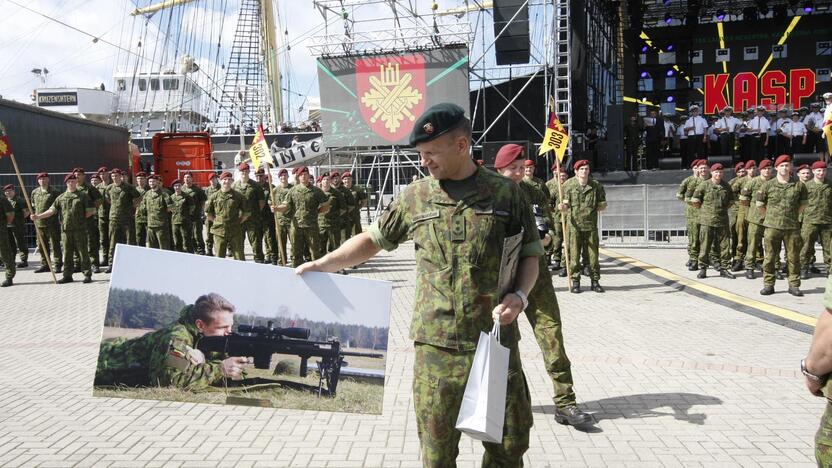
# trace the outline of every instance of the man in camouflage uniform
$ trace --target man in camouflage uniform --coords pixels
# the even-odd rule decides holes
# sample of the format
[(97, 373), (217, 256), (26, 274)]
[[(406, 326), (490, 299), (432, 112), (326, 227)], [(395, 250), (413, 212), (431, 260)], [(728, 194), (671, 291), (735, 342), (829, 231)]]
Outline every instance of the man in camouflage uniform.
[(815, 456), (818, 467), (827, 468), (832, 466), (832, 398), (832, 388), (830, 388), (829, 377), (832, 372), (832, 274), (827, 278), (823, 303), (824, 309), (818, 318), (809, 352), (799, 365), (805, 377), (805, 384), (811, 395), (826, 399), (826, 409), (820, 420), (819, 427), (815, 435)]
[(320, 245), (319, 257), (335, 250), (341, 243), (341, 216), (345, 209), (345, 202), (342, 192), (330, 184), (331, 176), (325, 172), (319, 178), (319, 185), (322, 191), (326, 194), (328, 202), (330, 206), (326, 213), (320, 213), (318, 216), (318, 222)]
[(698, 237), (699, 231), (696, 222), (696, 209), (690, 203), (690, 199), (687, 194), (692, 191), (692, 187), (698, 183), (700, 170), (699, 171), (700, 161), (698, 158), (691, 163), (692, 174), (682, 181), (677, 191), (676, 198), (685, 204), (685, 216), (687, 224), (687, 229), (688, 245), (687, 249), (689, 258), (685, 266), (691, 271), (695, 271), (698, 266), (698, 254), (699, 244)]
[(90, 183), (99, 191), (102, 196), (102, 204), (98, 207), (96, 215), (98, 227), (98, 236), (102, 253), (100, 266), (108, 266), (112, 259), (112, 257), (107, 258), (111, 251), (109, 242), (110, 238), (109, 227), (109, 212), (110, 208), (106, 193), (111, 183), (108, 179), (109, 172), (106, 166), (101, 166), (97, 172), (90, 177)]
[(162, 187), (161, 177), (157, 174), (151, 174), (148, 181), (149, 185), (149, 190), (143, 195), (139, 206), (139, 210), (144, 212), (147, 222), (148, 247), (165, 250), (171, 250), (171, 241), (170, 234), (171, 230), (170, 221), (170, 215), (173, 210), (173, 203), (171, 198)]
[(109, 253), (108, 257), (112, 262), (105, 272), (112, 273), (113, 269), (112, 261), (114, 257), (117, 244), (127, 244), (130, 237), (130, 231), (134, 229), (131, 220), (135, 215), (141, 196), (136, 188), (124, 181), (124, 174), (119, 168), (113, 168), (110, 173), (112, 181), (104, 193), (106, 200), (105, 204), (109, 206), (109, 220), (108, 224), (109, 234)]
[(561, 167), (560, 172), (557, 171), (557, 163), (551, 167), (554, 177), (546, 183), (549, 194), (549, 209), (552, 214), (552, 221), (550, 233), (552, 240), (550, 246), (552, 261), (551, 271), (556, 271), (562, 269), (562, 257), (564, 245), (564, 236), (560, 213), (556, 210), (560, 203), (560, 194), (558, 186), (558, 178), (561, 185), (565, 184), (568, 179), (568, 175), (565, 168)]
[(203, 235), (203, 229), (204, 209), (207, 198), (206, 192), (194, 182), (193, 176), (191, 172), (186, 172), (183, 176), (183, 180), (184, 184), (182, 188), (183, 193), (191, 197), (194, 203), (194, 211), (192, 219), (192, 235), (195, 253), (201, 255), (205, 255), (205, 241)]
[[(137, 208), (135, 216), (135, 237), (137, 246), (147, 247), (147, 219), (146, 212), (139, 208)], [(147, 174), (144, 172), (140, 172), (136, 174), (136, 189), (140, 196), (139, 202), (139, 206), (141, 206), (141, 200), (145, 194), (149, 189)]]
[[(10, 241), (10, 237), (9, 230), (0, 226), (0, 259), (5, 267), (5, 280), (0, 285), (0, 287), (8, 287), (13, 285), (13, 279), (16, 273), (16, 268), (14, 260), (15, 256), (15, 252), (12, 248)], [(4, 197), (0, 197), (0, 216), (6, 225), (13, 224), (15, 215), (14, 208), (8, 200)]]
[[(41, 258), (41, 266), (33, 272), (37, 273), (41, 273), (49, 271), (47, 259), (51, 253), (53, 256), (53, 263), (56, 273), (62, 272), (62, 249), (60, 241), (60, 225), (57, 218), (50, 219), (40, 220), (34, 222), (38, 230), (41, 232), (44, 245), (39, 245), (39, 251)], [(47, 210), (54, 202), (61, 192), (49, 184), (49, 174), (44, 172), (37, 175), (38, 187), (33, 190), (31, 194), (31, 200), (34, 212), (42, 212)]]
[(738, 237), (739, 209), (740, 205), (737, 203), (742, 184), (746, 180), (745, 175), (745, 166), (743, 162), (738, 162), (734, 168), (735, 177), (730, 181), (729, 185), (731, 189), (734, 202), (728, 210), (730, 229), (730, 251), (732, 262), (731, 268), (733, 272), (737, 267), (737, 261), (736, 263), (738, 244), (739, 242)]
[(288, 266), (287, 242), (289, 241), (289, 235), (292, 224), (292, 218), (285, 213), (278, 212), (275, 207), (285, 202), (285, 198), (292, 186), (288, 181), (288, 170), (284, 168), (278, 172), (279, 185), (273, 189), (272, 199), (269, 200), (275, 221), (276, 233), (275, 231), (277, 257), (279, 265)]
[[(214, 239), (212, 231), (213, 222), (208, 219), (206, 214), (205, 227), (206, 225), (206, 256), (213, 256)], [(206, 202), (212, 195), (220, 190), (219, 178), (218, 174), (212, 172), (209, 178), (209, 186), (205, 189)]]
[[(423, 466), (429, 467), (454, 467), (461, 433), (455, 427), (480, 333), (490, 331), (497, 321), (501, 326), (500, 337), (502, 344), (510, 349), (502, 443), (484, 443), (483, 466), (522, 467), (522, 458), (529, 445), (529, 432), (533, 422), (530, 400), (517, 345), (519, 334), (516, 318), (528, 303), (527, 295), (534, 285), (538, 271), (538, 259), (543, 253), (529, 204), (516, 184), (474, 163), (470, 156), (470, 121), (464, 117), (464, 110), (453, 104), (438, 104), (417, 119), (409, 141), (421, 154), (422, 164), (432, 175), (408, 185), (386, 209), (369, 231), (354, 237), (333, 253), (297, 268), (300, 274), (310, 271), (334, 272), (368, 260), (382, 249), (391, 250), (412, 237), (416, 245), (417, 283), (410, 337), (415, 341), (413, 396)], [(521, 234), (517, 273), (508, 293), (497, 292), (502, 250), (506, 237)]]
[(337, 220), (339, 233), (338, 237), (339, 245), (344, 242), (352, 236), (351, 230), (352, 218), (354, 212), (358, 210), (357, 206), (357, 202), (352, 192), (342, 182), (342, 176), (336, 171), (330, 172), (330, 183), (334, 189), (338, 190), (342, 196), (344, 205)]
[(822, 161), (816, 161), (811, 167), (813, 174), (813, 179), (805, 183), (808, 194), (807, 208), (803, 213), (803, 221), (801, 229), (801, 237), (803, 241), (803, 247), (801, 253), (802, 268), (801, 273), (801, 279), (808, 279), (812, 261), (815, 251), (814, 246), (816, 241), (820, 241), (827, 272), (832, 271), (832, 187), (826, 179), (827, 165)]
[[(710, 169), (706, 159), (699, 159), (697, 165), (698, 177), (688, 185), (688, 189), (685, 195), (688, 204), (692, 206), (691, 201), (694, 193), (701, 184), (710, 183), (709, 179), (711, 178)], [(697, 232), (693, 235), (699, 245), (696, 247), (697, 259), (693, 268), (688, 268), (691, 272), (699, 269), (699, 259), (701, 255), (700, 246), (701, 248), (701, 239), (700, 241), (701, 230), (699, 222), (699, 210), (695, 208), (691, 218), (691, 224)], [(720, 262), (717, 252), (718, 245), (713, 244), (713, 250), (707, 254), (710, 254), (712, 264), (716, 264)]]
[[(88, 244), (87, 253), (89, 255), (93, 273), (100, 273), (100, 267), (99, 253), (100, 245), (100, 235), (95, 211), (92, 216), (86, 218), (87, 228), (87, 240)], [(104, 203), (103, 196), (97, 188), (86, 182), (86, 175), (83, 168), (79, 167), (72, 170), (77, 179), (77, 190), (87, 196), (93, 204), (96, 210)], [(76, 257), (75, 262), (76, 267), (84, 262)], [(81, 251), (75, 250), (76, 255), (80, 255)]]
[(265, 204), (265, 199), (262, 189), (258, 183), (250, 179), (250, 166), (246, 163), (242, 163), (238, 168), (241, 178), (233, 184), (232, 188), (243, 196), (246, 202), (245, 211), (250, 214), (248, 218), (242, 225), (244, 237), (247, 237), (252, 249), (255, 263), (264, 263), (263, 242), (263, 226), (261, 214)]
[(765, 217), (764, 246), (765, 253), (764, 266), (764, 288), (760, 291), (761, 295), (772, 295), (774, 291), (776, 261), (780, 255), (781, 244), (785, 246), (788, 268), (789, 294), (799, 297), (804, 295), (799, 289), (800, 283), (800, 253), (802, 241), (800, 235), (798, 216), (806, 208), (808, 197), (806, 186), (801, 182), (791, 178), (791, 158), (787, 155), (782, 155), (777, 158), (775, 165), (777, 176), (763, 183), (758, 190), (756, 204)]
[(18, 251), (20, 255), (20, 261), (16, 266), (20, 268), (28, 267), (28, 244), (25, 238), (25, 219), (30, 215), (24, 199), (15, 193), (15, 188), (13, 184), (8, 184), (3, 187), (5, 197), (10, 203), (14, 209), (15, 217), (13, 223), (7, 227), (9, 234), (9, 238), (11, 245), (13, 251)]
[[(577, 407), (570, 362), (565, 350), (562, 329), (562, 322), (558, 304), (545, 256), (540, 256), (538, 262), (539, 275), (528, 297), (529, 304), (525, 311), (543, 355), (546, 368), (554, 387), (555, 419), (559, 424), (582, 425), (591, 421), (591, 417)], [(536, 187), (534, 183), (524, 176), (523, 146), (514, 144), (509, 144), (501, 147), (496, 156), (494, 167), (498, 173), (518, 183), (531, 206), (543, 207), (549, 205), (550, 197)], [(543, 240), (544, 248), (551, 239), (547, 231)], [(551, 218), (547, 216), (547, 223), (551, 224)]]
[(535, 161), (531, 159), (526, 159), (524, 162), (524, 181), (544, 193), (547, 198), (551, 197), (550, 191), (545, 180), (535, 177)]
[(181, 252), (194, 253), (193, 236), (193, 226), (192, 226), (195, 210), (195, 199), (183, 191), (183, 180), (177, 179), (172, 182), (174, 192), (171, 196), (172, 204), (172, 227), (173, 237), (172, 242), (175, 251)]
[(248, 219), (250, 214), (247, 210), (252, 204), (241, 194), (232, 188), (233, 178), (230, 172), (223, 172), (220, 176), (220, 190), (212, 194), (209, 198), (206, 205), (206, 217), (212, 222), (211, 230), (217, 245), (216, 257), (225, 258), (227, 251), (236, 260), (245, 261), (242, 224)]
[(271, 211), (269, 183), (268, 177), (263, 167), (256, 171), (257, 182), (262, 189), (265, 203), (261, 213), (261, 217), (263, 228), (263, 238), (265, 261), (267, 263), (277, 264), (276, 231), (274, 215)]
[(345, 171), (342, 175), (343, 186), (350, 191), (355, 201), (355, 209), (349, 214), (348, 218), (347, 235), (344, 240), (363, 232), (361, 224), (361, 210), (367, 206), (368, 196), (364, 188), (354, 184), (353, 177), (350, 171)]
[(292, 230), (290, 234), (292, 247), (292, 257), (293, 267), (298, 267), (307, 258), (313, 260), (317, 259), (321, 250), (321, 243), (318, 222), (318, 215), (327, 212), (330, 208), (329, 198), (323, 191), (312, 184), (311, 176), (307, 167), (302, 166), (295, 169), (297, 184), (289, 190), (284, 199), (275, 209), (280, 213), (285, 213), (293, 219)]
[(745, 261), (746, 279), (755, 279), (754, 268), (759, 263), (763, 253), (762, 242), (764, 231), (763, 225), (765, 217), (764, 212), (758, 208), (757, 203), (758, 192), (763, 183), (771, 179), (772, 173), (771, 160), (765, 159), (759, 163), (760, 172), (759, 176), (746, 182), (741, 190), (741, 203), (745, 203), (748, 207), (746, 218), (748, 222), (747, 251)]
[(586, 245), (589, 253), (589, 264), (591, 284), (591, 289), (598, 293), (603, 293), (604, 289), (600, 284), (600, 266), (598, 256), (599, 244), (597, 222), (598, 213), (604, 210), (607, 205), (605, 191), (600, 183), (590, 178), (590, 168), (587, 160), (579, 160), (573, 166), (576, 175), (563, 186), (564, 197), (558, 208), (567, 212), (567, 247), (569, 251), (570, 268), (572, 277), (571, 293), (580, 293), (581, 261), (580, 254)]
[(710, 257), (715, 245), (718, 252), (719, 265), (709, 265), (719, 270), (721, 277), (734, 279), (734, 275), (729, 271), (731, 259), (728, 209), (734, 204), (734, 193), (730, 185), (722, 180), (724, 167), (718, 163), (710, 167), (711, 179), (698, 184), (691, 197), (690, 202), (693, 207), (699, 210), (700, 243), (698, 263), (699, 271), (698, 278), (705, 279)]
[(180, 313), (180, 318), (176, 323), (134, 339), (118, 338), (101, 342), (94, 384), (98, 386), (159, 387), (172, 387), (193, 391), (206, 390), (209, 386), (223, 383), (223, 379), (242, 380), (243, 370), (248, 361), (247, 357), (229, 357), (224, 359), (222, 354), (212, 353), (207, 356), (197, 349), (197, 342), (204, 336), (225, 336), (229, 334), (233, 325), (235, 308), (229, 301), (214, 292), (199, 297), (193, 305), (186, 306)]
[[(34, 221), (45, 219), (57, 214), (61, 216), (62, 242), (64, 249), (64, 262), (63, 277), (57, 282), (61, 284), (73, 282), (73, 273), (77, 268), (84, 274), (84, 283), (92, 283), (91, 275), (90, 256), (88, 251), (89, 245), (87, 238), (90, 225), (88, 221), (94, 215), (96, 208), (91, 199), (77, 187), (77, 177), (74, 172), (67, 175), (64, 179), (68, 189), (57, 197), (51, 207), (42, 213), (33, 214), (30, 218)], [(75, 260), (80, 258), (80, 265), (74, 265)]]
[(754, 179), (757, 175), (755, 161), (751, 160), (744, 163), (744, 169), (745, 175), (735, 183), (732, 181), (731, 188), (736, 190), (734, 194), (736, 202), (737, 209), (736, 232), (737, 236), (732, 271), (741, 271), (745, 269), (744, 262), (747, 250), (748, 242), (748, 224), (747, 216), (750, 198), (742, 194), (742, 190), (746, 183)]

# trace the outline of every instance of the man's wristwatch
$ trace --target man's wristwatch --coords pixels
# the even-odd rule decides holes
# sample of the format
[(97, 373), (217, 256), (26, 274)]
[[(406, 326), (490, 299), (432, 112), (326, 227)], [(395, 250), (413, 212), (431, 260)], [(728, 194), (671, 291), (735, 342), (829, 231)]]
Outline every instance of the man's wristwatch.
[(820, 382), (824, 380), (824, 377), (818, 376), (808, 371), (805, 364), (805, 359), (802, 359), (800, 363), (800, 368), (802, 373), (808, 378), (816, 382)]
[(529, 301), (527, 295), (523, 290), (518, 288), (514, 293), (516, 295), (521, 299), (523, 305), (522, 310), (524, 310), (528, 307), (529, 303)]

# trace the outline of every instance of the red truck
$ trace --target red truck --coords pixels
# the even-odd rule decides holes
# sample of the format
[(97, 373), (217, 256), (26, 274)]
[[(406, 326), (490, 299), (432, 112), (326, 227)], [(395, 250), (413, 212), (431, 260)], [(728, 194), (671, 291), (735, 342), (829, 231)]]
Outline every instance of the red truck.
[(156, 173), (161, 175), (164, 186), (169, 188), (171, 183), (187, 171), (192, 171), (195, 183), (202, 187), (207, 187), (209, 183), (209, 177), (214, 168), (212, 153), (213, 148), (210, 135), (205, 132), (179, 132), (175, 133), (158, 133), (153, 136), (152, 143), (154, 166)]

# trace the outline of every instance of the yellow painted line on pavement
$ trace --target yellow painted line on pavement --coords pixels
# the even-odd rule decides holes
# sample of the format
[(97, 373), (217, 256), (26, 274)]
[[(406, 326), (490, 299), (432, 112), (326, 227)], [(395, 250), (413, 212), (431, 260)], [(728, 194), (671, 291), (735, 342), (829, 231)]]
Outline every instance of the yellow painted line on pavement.
[(698, 291), (713, 296), (789, 320), (814, 327), (818, 319), (794, 311), (769, 304), (742, 296), (683, 277), (664, 269), (618, 253), (607, 249), (599, 249), (602, 254), (620, 261), (642, 269), (657, 276)]

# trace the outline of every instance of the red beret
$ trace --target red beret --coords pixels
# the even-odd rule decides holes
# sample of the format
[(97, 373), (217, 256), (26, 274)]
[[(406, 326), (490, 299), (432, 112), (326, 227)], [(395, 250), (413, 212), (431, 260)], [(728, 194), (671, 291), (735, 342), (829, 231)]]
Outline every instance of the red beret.
[(767, 159), (765, 159), (759, 163), (759, 169), (763, 169), (769, 167), (771, 167), (772, 163), (771, 160)]
[(716, 171), (718, 170), (721, 171), (725, 169), (721, 163), (714, 163), (710, 168), (711, 171)]
[(734, 170), (736, 172), (738, 172), (745, 169), (744, 164), (745, 163), (740, 162), (735, 165)]
[(250, 170), (250, 168), (248, 164), (244, 162), (238, 166), (238, 169), (241, 171), (246, 171)]
[(809, 170), (810, 168), (811, 167), (807, 164), (801, 164), (803, 165), (799, 166), (797, 170), (798, 172), (804, 170), (804, 169)]
[(533, 167), (535, 166), (535, 162), (532, 160), (528, 159), (524, 161), (524, 167)]
[(112, 174), (117, 174), (122, 175), (123, 173), (124, 172), (120, 169), (118, 168), (114, 168), (109, 172)]
[(337, 171), (331, 171), (329, 174), (329, 175), (331, 178), (340, 177), (340, 173)]
[(701, 166), (709, 167), (709, 165), (707, 159), (700, 159), (698, 165)]
[(817, 161), (812, 164), (811, 169), (826, 169), (827, 167), (827, 163), (823, 161)]
[(782, 163), (791, 162), (791, 157), (785, 154), (778, 156), (775, 161), (774, 167), (776, 167), (782, 164)]
[(96, 179), (101, 180), (101, 177), (99, 173), (94, 173), (90, 175), (90, 179), (92, 180)]
[(79, 167), (77, 167), (72, 170), (73, 173), (80, 172), (78, 173), (83, 173), (85, 172), (83, 168)]
[(222, 180), (223, 179), (229, 178), (229, 179), (233, 178), (232, 174), (229, 172), (225, 171), (218, 177)]
[(256, 171), (256, 175), (265, 175), (265, 171), (262, 167)]
[(745, 163), (745, 169), (750, 169), (756, 167), (756, 163), (754, 160), (750, 160)]
[(146, 178), (147, 176), (147, 174), (145, 172), (141, 171), (136, 174), (136, 177), (142, 177)]
[(515, 144), (505, 144), (497, 152), (494, 165), (495, 169), (501, 169), (507, 166), (513, 162), (519, 157), (522, 156), (523, 150), (522, 146)]
[(328, 175), (326, 174), (321, 174), (323, 175), (319, 175), (316, 180), (316, 184), (320, 184), (322, 181), (324, 177), (328, 177)]
[(218, 174), (216, 172), (212, 172), (209, 177), (209, 180), (212, 180), (218, 178)]
[(350, 177), (351, 179), (352, 175), (350, 171), (344, 171), (341, 175), (342, 178)]
[(12, 190), (14, 189), (14, 185), (12, 184), (8, 184), (3, 187), (3, 191)]
[(692, 169), (696, 167), (698, 167), (700, 161), (701, 160), (697, 159), (693, 161), (692, 161), (690, 165), (690, 169)]
[(73, 173), (72, 173), (67, 174), (64, 178), (64, 181), (65, 183), (70, 180), (77, 180), (77, 178), (73, 171)]
[(42, 172), (37, 175), (37, 180), (39, 180), (43, 178), (48, 178), (49, 176), (50, 175), (46, 172)]
[(161, 180), (161, 176), (159, 174), (153, 173), (149, 175), (148, 178), (151, 179)]
[(303, 173), (309, 173), (309, 171), (308, 167), (304, 166), (299, 166), (294, 169), (294, 173), (297, 175), (299, 175)]
[(584, 166), (589, 166), (589, 164), (588, 160), (580, 160), (576, 162), (575, 162), (573, 166), (573, 170), (577, 171), (579, 169)]
[(107, 172), (108, 170), (109, 169), (105, 166), (100, 166), (97, 171), (98, 173)]
[(288, 170), (285, 168), (283, 168), (278, 171), (278, 176), (287, 175), (288, 175)]
[(183, 183), (181, 179), (175, 179), (175, 180), (171, 182), (171, 187), (172, 187), (178, 184), (180, 185), (184, 184)]

